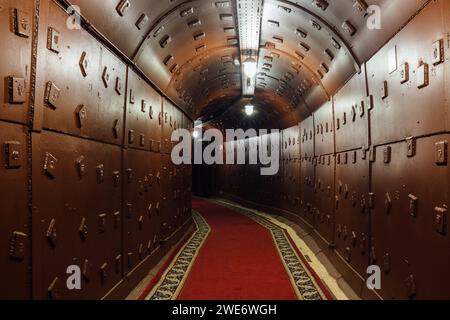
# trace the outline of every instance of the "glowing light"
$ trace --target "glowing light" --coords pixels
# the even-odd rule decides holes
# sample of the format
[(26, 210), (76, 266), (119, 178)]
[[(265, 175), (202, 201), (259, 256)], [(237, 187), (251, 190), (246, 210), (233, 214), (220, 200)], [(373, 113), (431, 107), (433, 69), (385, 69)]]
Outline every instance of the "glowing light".
[(244, 74), (249, 78), (254, 78), (257, 72), (257, 61), (252, 58), (248, 58), (243, 64)]
[(252, 116), (254, 112), (254, 106), (250, 104), (248, 105), (246, 105), (245, 108), (245, 112), (247, 116)]
[(198, 139), (196, 138), (200, 137), (200, 133), (199, 130), (195, 129), (197, 130), (194, 130), (192, 134), (193, 138)]

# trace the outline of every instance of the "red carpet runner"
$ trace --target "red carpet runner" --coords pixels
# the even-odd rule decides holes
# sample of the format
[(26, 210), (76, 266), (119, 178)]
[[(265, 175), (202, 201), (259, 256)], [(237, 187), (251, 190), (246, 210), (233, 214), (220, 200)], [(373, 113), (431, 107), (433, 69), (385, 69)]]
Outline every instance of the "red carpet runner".
[(242, 300), (259, 300), (263, 299), (276, 300), (293, 300), (297, 298), (288, 276), (279, 256), (272, 237), (268, 230), (246, 217), (221, 206), (209, 202), (194, 200), (193, 206), (206, 220), (212, 230), (201, 250), (182, 290), (179, 299), (195, 300), (200, 299), (227, 300), (231, 299)]
[[(300, 253), (293, 248), (290, 238), (284, 230), (261, 217), (248, 213), (238, 212), (208, 201), (193, 200), (193, 208), (199, 214), (193, 214), (198, 228), (197, 234), (184, 247), (178, 257), (170, 257), (174, 260), (164, 276), (160, 274), (158, 279), (154, 279), (141, 298), (160, 300), (176, 298), (180, 300), (295, 300), (308, 298), (315, 299), (332, 298), (312, 270), (306, 271), (308, 267), (301, 260)], [(154, 285), (159, 281), (160, 285)]]

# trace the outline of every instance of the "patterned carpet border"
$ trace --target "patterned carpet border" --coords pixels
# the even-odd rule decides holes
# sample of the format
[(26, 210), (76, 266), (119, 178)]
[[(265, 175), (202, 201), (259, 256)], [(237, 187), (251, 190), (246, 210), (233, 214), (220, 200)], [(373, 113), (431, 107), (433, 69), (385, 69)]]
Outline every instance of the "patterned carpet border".
[(325, 300), (326, 296), (320, 289), (314, 278), (307, 269), (294, 249), (283, 228), (271, 222), (265, 218), (249, 210), (247, 210), (239, 206), (235, 206), (224, 201), (210, 200), (211, 201), (218, 204), (238, 212), (256, 222), (270, 231), (273, 237), (275, 245), (277, 249), (299, 299), (304, 300)]
[(198, 230), (192, 235), (192, 236), (176, 257), (162, 277), (150, 293), (144, 300), (176, 300), (182, 288), (192, 266), (211, 229), (204, 218), (197, 212), (193, 209), (193, 218)]

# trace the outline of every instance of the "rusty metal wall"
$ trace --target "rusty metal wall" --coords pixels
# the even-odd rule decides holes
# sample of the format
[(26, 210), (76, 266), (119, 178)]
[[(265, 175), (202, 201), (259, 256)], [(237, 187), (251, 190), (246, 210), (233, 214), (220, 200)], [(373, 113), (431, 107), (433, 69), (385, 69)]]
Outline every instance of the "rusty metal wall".
[[(84, 29), (69, 29), (69, 15), (56, 1), (45, 0), (39, 1), (0, 1), (0, 42), (9, 44), (1, 54), (5, 62), (0, 65), (0, 73), (5, 83), (0, 88), (0, 140), (1, 148), (0, 185), (2, 208), (0, 250), (2, 254), (0, 265), (6, 279), (0, 287), (0, 299), (100, 299), (110, 295), (123, 296), (127, 294), (125, 283), (143, 272), (140, 267), (149, 268), (170, 247), (162, 245), (180, 235), (191, 218), (191, 188), (192, 170), (190, 165), (174, 166), (170, 159), (172, 130), (183, 127), (192, 129), (192, 121), (174, 105), (167, 107), (167, 113), (163, 114), (163, 100), (160, 94), (102, 42)], [(66, 284), (67, 268), (72, 265), (78, 266), (82, 274), (82, 290), (69, 290)], [(162, 136), (166, 139), (167, 148), (162, 150)]]
[[(289, 140), (297, 126), (283, 130), (281, 156), (282, 168), (276, 176), (256, 179), (259, 185), (246, 184), (245, 188), (257, 188), (258, 195), (243, 199), (256, 206), (282, 215), (289, 210), (288, 218), (297, 214), (302, 225), (313, 232), (327, 255), (350, 285), (363, 298), (406, 299), (449, 299), (450, 242), (448, 225), (449, 185), (450, 174), (448, 170), (449, 112), (450, 45), (448, 41), (450, 9), (449, 1), (435, 1), (430, 3), (361, 68), (331, 99), (300, 124), (300, 185), (294, 186), (290, 181), (291, 176), (297, 174), (298, 167), (290, 166)], [(380, 266), (382, 274), (381, 290), (371, 291), (366, 287), (367, 269), (371, 265)], [(279, 188), (281, 201), (266, 197), (274, 187)], [(292, 209), (289, 200), (294, 194), (301, 202)], [(236, 200), (245, 194), (238, 188), (233, 192), (229, 190)], [(218, 168), (218, 180), (225, 173)], [(235, 166), (226, 170), (243, 170)], [(256, 178), (247, 177), (248, 182)]]

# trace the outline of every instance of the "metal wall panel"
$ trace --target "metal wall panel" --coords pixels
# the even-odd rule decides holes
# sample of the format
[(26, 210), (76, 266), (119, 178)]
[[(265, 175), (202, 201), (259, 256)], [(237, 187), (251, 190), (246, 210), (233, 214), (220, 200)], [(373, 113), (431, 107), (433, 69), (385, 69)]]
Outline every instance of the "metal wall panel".
[(385, 299), (440, 299), (450, 296), (449, 286), (450, 278), (448, 271), (450, 267), (450, 241), (448, 225), (449, 177), (447, 161), (437, 165), (436, 161), (439, 156), (439, 147), (442, 142), (448, 143), (450, 135), (439, 135), (416, 140), (414, 153), (410, 153), (410, 142), (402, 142), (376, 147), (376, 160), (373, 164), (372, 175), (372, 191), (374, 195), (374, 208), (372, 213), (373, 251), (372, 262), (382, 267), (382, 284), (381, 293)]
[(124, 244), (125, 270), (131, 271), (142, 261), (160, 247), (160, 230), (162, 214), (161, 209), (161, 180), (162, 176), (161, 155), (157, 153), (130, 149), (124, 150), (124, 166), (125, 170), (124, 183)]
[(122, 144), (124, 107), (126, 92), (126, 65), (84, 30), (72, 30), (67, 27), (68, 14), (53, 1), (45, 0), (42, 5), (43, 16), (40, 20), (40, 31), (38, 63), (41, 73), (36, 84), (37, 96), (36, 104), (38, 111), (43, 113), (42, 128), (116, 144)]
[(150, 151), (159, 152), (161, 148), (162, 123), (159, 118), (162, 111), (162, 101), (159, 94), (133, 71), (128, 68), (128, 94), (126, 112), (126, 132), (125, 145), (132, 147)]
[(300, 185), (301, 193), (301, 199), (300, 203), (301, 211), (301, 216), (312, 226), (314, 223), (314, 209), (313, 205), (314, 195), (315, 166), (314, 149), (314, 141), (315, 137), (314, 124), (314, 120), (312, 115), (300, 124), (300, 139), (301, 143), (300, 146), (301, 158), (300, 175), (301, 187)]
[[(97, 299), (102, 297), (122, 279), (122, 254), (121, 239), (122, 235), (121, 184), (123, 177), (121, 171), (121, 149), (116, 146), (104, 144), (50, 132), (40, 134), (33, 134), (33, 269), (33, 299), (67, 299), (82, 298)], [(69, 265), (78, 265), (83, 273), (82, 290), (68, 290), (66, 286), (66, 271)]]
[(31, 246), (28, 201), (28, 171), (27, 130), (24, 126), (5, 123), (0, 121), (0, 145), (2, 149), (0, 155), (1, 162), (0, 169), (0, 201), (2, 205), (0, 220), (0, 253), (0, 266), (3, 276), (0, 293), (0, 299), (26, 299), (30, 297), (30, 283), (29, 270)]
[(99, 30), (111, 41), (129, 57), (132, 58), (134, 53), (136, 52), (142, 40), (146, 37), (150, 28), (160, 16), (160, 15), (168, 10), (170, 6), (175, 5), (183, 0), (176, 0), (168, 2), (164, 1), (135, 0), (123, 1), (110, 0), (102, 2), (100, 6), (96, 1), (86, 0), (71, 0), (70, 3), (80, 7), (80, 12), (87, 20), (92, 21), (97, 29)]
[(363, 147), (369, 145), (368, 105), (370, 105), (367, 101), (366, 76), (364, 65), (360, 74), (356, 74), (343, 88), (338, 91), (334, 97), (335, 136), (336, 142), (336, 152), (346, 151)]
[(19, 1), (5, 0), (1, 2), (0, 19), (0, 41), (2, 44), (2, 60), (5, 62), (0, 64), (0, 77), (3, 82), (0, 88), (0, 99), (1, 103), (0, 114), (0, 120), (6, 120), (18, 122), (26, 124), (28, 120), (30, 85), (31, 66), (32, 48), (31, 50), (34, 10), (34, 1), (30, 0)]
[[(192, 208), (191, 198), (192, 196), (192, 181), (193, 177), (192, 166), (185, 163), (182, 167), (183, 173), (182, 172), (183, 179), (181, 191), (183, 193), (184, 201), (184, 207), (182, 211), (183, 217), (184, 220), (189, 219)], [(187, 130), (192, 131), (193, 127), (193, 122), (185, 115), (183, 115), (183, 127)]]
[(328, 154), (332, 154), (335, 152), (334, 147), (335, 143), (334, 130), (334, 122), (333, 105), (332, 101), (330, 101), (317, 110), (314, 114), (315, 138), (315, 156), (325, 155)]
[(300, 138), (301, 144), (300, 148), (301, 154), (301, 158), (310, 158), (314, 157), (315, 150), (314, 152), (315, 145), (314, 141), (315, 137), (314, 122), (314, 118), (311, 116), (304, 120), (300, 125)]
[(172, 163), (170, 155), (162, 154), (162, 180), (161, 184), (162, 186), (161, 190), (162, 198), (162, 209), (161, 228), (160, 232), (161, 236), (161, 240), (164, 241), (176, 230), (177, 211), (178, 205), (177, 200), (177, 196), (179, 192), (178, 180), (176, 172), (176, 166)]
[(163, 109), (160, 115), (160, 121), (162, 125), (162, 147), (161, 149), (163, 153), (170, 154), (172, 150), (173, 145), (171, 141), (171, 136), (174, 130), (174, 124), (173, 119), (175, 115), (175, 107), (168, 99), (163, 99)]
[(301, 192), (300, 209), (300, 215), (310, 226), (314, 226), (314, 216), (315, 212), (314, 205), (314, 192), (315, 170), (315, 159), (312, 157), (304, 157), (301, 159), (300, 174), (300, 188)]
[[(402, 140), (407, 137), (424, 135), (443, 132), (448, 129), (447, 117), (443, 116), (450, 105), (445, 94), (448, 90), (444, 80), (445, 65), (448, 65), (448, 60), (433, 61), (434, 46), (438, 43), (446, 51), (441, 54), (448, 56), (449, 47), (442, 17), (446, 1), (432, 1), (426, 8), (371, 59), (367, 63), (367, 68), (369, 92), (373, 96), (374, 108), (371, 113), (372, 141), (374, 145)], [(419, 78), (426, 77), (423, 81)]]
[(343, 260), (352, 266), (360, 276), (364, 277), (368, 264), (370, 232), (369, 231), (369, 201), (369, 161), (362, 159), (362, 154), (361, 150), (352, 151), (336, 154), (336, 176), (335, 199), (335, 238), (336, 250)]
[(315, 218), (314, 225), (316, 230), (327, 243), (330, 246), (334, 244), (334, 225), (335, 219), (334, 210), (335, 196), (334, 198), (335, 178), (335, 158), (333, 154), (328, 154), (317, 157), (317, 164), (315, 170), (315, 177), (314, 190), (315, 196), (314, 200)]
[(300, 158), (299, 160), (300, 152), (299, 126), (295, 126), (282, 131), (282, 159), (283, 185), (282, 192), (283, 208), (294, 213), (299, 211), (300, 203)]
[[(100, 38), (88, 24), (88, 31), (80, 28), (57, 1), (13, 1), (0, 1), (0, 41), (6, 45), (2, 53), (4, 60), (0, 67), (0, 76), (5, 80), (0, 90), (0, 137), (2, 165), (0, 169), (2, 212), (0, 250), (5, 253), (0, 260), (0, 268), (6, 277), (0, 291), (0, 299), (99, 299), (117, 289), (124, 279), (160, 242), (162, 225), (156, 212), (163, 207), (160, 184), (163, 177), (160, 147), (156, 145), (161, 141), (163, 120), (167, 125), (168, 139), (173, 129), (193, 125), (177, 107), (172, 105), (166, 120), (162, 113), (162, 101), (160, 95), (130, 69), (128, 80), (126, 64), (106, 47), (115, 48)], [(165, 185), (166, 200), (171, 206), (165, 217), (175, 231), (191, 217), (191, 186), (192, 170), (190, 164), (174, 168), (167, 155), (169, 177)], [(68, 266), (78, 266), (82, 273), (82, 290), (69, 290), (66, 285)], [(136, 37), (131, 37), (123, 42), (128, 49)], [(125, 145), (133, 148), (122, 148), (124, 135), (127, 139)], [(96, 12), (104, 18), (110, 13)], [(111, 1), (107, 5), (119, 10)], [(148, 98), (149, 104), (141, 103)], [(126, 102), (129, 113), (125, 114)]]

